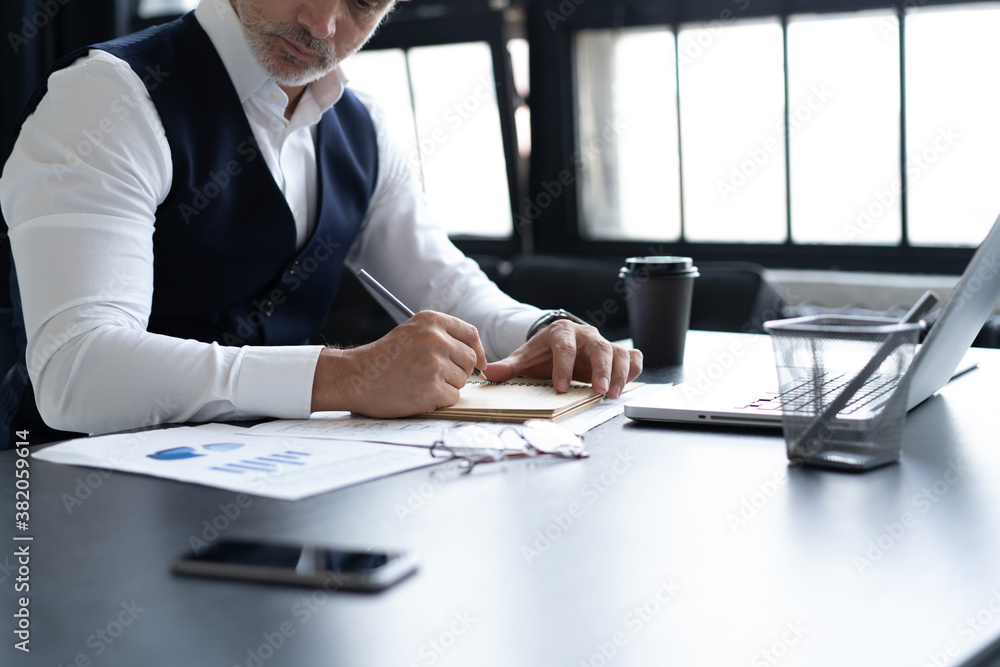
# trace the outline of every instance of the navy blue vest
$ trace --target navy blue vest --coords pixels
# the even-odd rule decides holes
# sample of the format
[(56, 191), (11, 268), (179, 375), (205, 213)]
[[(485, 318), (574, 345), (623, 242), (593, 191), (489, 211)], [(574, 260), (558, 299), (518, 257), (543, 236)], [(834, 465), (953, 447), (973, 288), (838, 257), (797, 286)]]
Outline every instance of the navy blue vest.
[[(349, 90), (322, 118), (317, 129), (318, 217), (315, 231), (302, 250), (296, 250), (294, 217), (258, 148), (238, 96), (213, 45), (191, 13), (176, 21), (76, 52), (57, 63), (52, 71), (66, 67), (92, 48), (104, 50), (126, 61), (143, 81), (159, 113), (171, 151), (173, 166), (172, 188), (157, 210), (154, 234), (154, 289), (148, 332), (229, 345), (284, 345), (305, 343), (322, 327), (333, 300), (345, 257), (355, 239), (368, 208), (378, 169), (375, 131), (366, 108)], [(22, 365), (24, 340), (15, 266), (10, 280)], [(14, 135), (48, 90), (44, 81), (26, 108)], [(9, 384), (26, 384), (23, 366), (8, 373), (2, 393), (8, 394)], [(9, 413), (13, 396), (0, 397), (0, 410)]]

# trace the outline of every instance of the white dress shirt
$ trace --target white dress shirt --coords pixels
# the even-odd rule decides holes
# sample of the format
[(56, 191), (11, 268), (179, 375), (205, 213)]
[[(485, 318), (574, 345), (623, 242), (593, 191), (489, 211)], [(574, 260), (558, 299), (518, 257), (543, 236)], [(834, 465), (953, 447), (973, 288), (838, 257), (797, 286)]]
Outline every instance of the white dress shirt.
[[(124, 61), (97, 50), (49, 77), (49, 91), (25, 124), (0, 180), (0, 202), (7, 222), (23, 305), (27, 339), (27, 365), (42, 417), (54, 428), (99, 434), (152, 423), (309, 416), (314, 370), (322, 346), (230, 347), (147, 333), (153, 287), (153, 234), (156, 210), (172, 187), (171, 155), (162, 124), (141, 78)], [(371, 100), (359, 95), (371, 113), (377, 135), (379, 171), (369, 210), (346, 262), (351, 269), (365, 268), (413, 310), (431, 309), (449, 313), (477, 326), (489, 359), (501, 359), (521, 344), (540, 311), (510, 299), (449, 241), (444, 230), (431, 220), (419, 181), (404, 156), (388, 137), (381, 114)], [(314, 138), (319, 117), (340, 98), (346, 82), (339, 69), (306, 88), (290, 121), (283, 118), (288, 97), (255, 60), (228, 0), (203, 0), (194, 14), (216, 48), (232, 80), (266, 162), (295, 216), (298, 246), (303, 246), (316, 224), (317, 177)], [(211, 98), (194, 113), (213, 113)], [(169, 71), (144, 73), (144, 77), (169, 77)]]

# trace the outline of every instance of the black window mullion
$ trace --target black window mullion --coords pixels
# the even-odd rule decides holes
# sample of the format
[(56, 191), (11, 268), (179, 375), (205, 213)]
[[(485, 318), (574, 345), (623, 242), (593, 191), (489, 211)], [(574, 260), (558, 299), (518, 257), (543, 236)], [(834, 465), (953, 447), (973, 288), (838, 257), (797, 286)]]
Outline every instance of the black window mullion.
[(900, 194), (901, 216), (901, 234), (900, 247), (905, 248), (910, 247), (908, 216), (908, 184), (907, 163), (908, 159), (907, 136), (907, 108), (906, 85), (905, 32), (905, 21), (906, 11), (904, 6), (900, 5), (897, 9), (899, 40), (900, 103)]
[(687, 237), (684, 194), (684, 170), (681, 107), (680, 78), (680, 57), (679, 34), (679, 25), (674, 23), (671, 27), (675, 38), (675, 86), (676, 90), (675, 97), (677, 124), (678, 158), (679, 211), (680, 221), (680, 229), (679, 242), (685, 242)]
[(410, 62), (410, 48), (404, 48), (403, 51), (409, 102), (413, 120), (413, 130), (417, 145), (416, 155), (417, 157), (417, 168), (421, 178), (421, 183), (425, 183), (422, 151), (420, 149), (420, 139), (416, 112), (415, 93)]
[(790, 94), (789, 71), (788, 36), (788, 15), (780, 16), (782, 32), (783, 52), (783, 68), (784, 120), (785, 160), (786, 167), (785, 174), (786, 196), (786, 245), (793, 245), (792, 229), (791, 188), (792, 180), (791, 176), (790, 123)]

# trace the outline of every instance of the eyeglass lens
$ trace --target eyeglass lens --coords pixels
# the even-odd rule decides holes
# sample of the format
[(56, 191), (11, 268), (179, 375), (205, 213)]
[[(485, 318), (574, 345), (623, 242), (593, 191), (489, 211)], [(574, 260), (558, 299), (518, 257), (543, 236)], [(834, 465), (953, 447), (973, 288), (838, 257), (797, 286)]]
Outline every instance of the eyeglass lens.
[(444, 431), (440, 443), (444, 449), (456, 457), (481, 459), (497, 461), (503, 458), (506, 450), (505, 444), (498, 435), (481, 426), (471, 425), (452, 426)]
[(530, 446), (540, 453), (571, 457), (586, 456), (582, 438), (565, 427), (550, 421), (542, 420), (530, 420), (523, 423), (520, 430), (521, 435)]

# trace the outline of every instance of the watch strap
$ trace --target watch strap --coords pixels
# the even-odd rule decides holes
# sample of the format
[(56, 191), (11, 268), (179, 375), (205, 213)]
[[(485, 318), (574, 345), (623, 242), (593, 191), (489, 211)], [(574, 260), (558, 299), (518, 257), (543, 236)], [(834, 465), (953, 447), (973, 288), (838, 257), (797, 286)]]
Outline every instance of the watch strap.
[(560, 320), (568, 320), (581, 325), (587, 325), (587, 322), (567, 311), (562, 309), (558, 309), (548, 311), (533, 324), (529, 330), (526, 340), (529, 340), (542, 329), (554, 322)]

